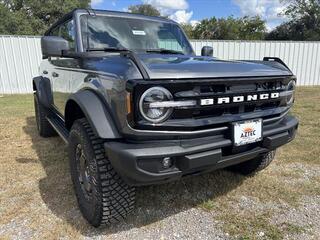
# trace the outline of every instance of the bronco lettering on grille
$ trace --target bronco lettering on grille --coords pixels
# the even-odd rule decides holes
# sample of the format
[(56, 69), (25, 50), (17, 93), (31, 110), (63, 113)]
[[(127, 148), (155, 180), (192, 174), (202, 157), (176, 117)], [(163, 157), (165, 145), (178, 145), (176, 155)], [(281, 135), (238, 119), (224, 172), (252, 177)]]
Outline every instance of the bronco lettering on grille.
[(280, 96), (279, 92), (274, 92), (270, 93), (254, 94), (242, 95), (238, 95), (231, 97), (220, 97), (213, 99), (214, 98), (205, 99), (201, 99), (200, 104), (203, 106), (208, 105), (219, 104), (238, 103), (245, 102), (249, 102), (261, 100), (274, 99), (279, 98)]

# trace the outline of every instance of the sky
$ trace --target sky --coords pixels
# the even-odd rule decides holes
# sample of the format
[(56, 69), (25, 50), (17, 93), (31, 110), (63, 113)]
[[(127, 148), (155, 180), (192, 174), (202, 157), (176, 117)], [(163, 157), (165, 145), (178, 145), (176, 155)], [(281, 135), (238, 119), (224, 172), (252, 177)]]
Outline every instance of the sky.
[(239, 17), (247, 15), (252, 16), (259, 15), (266, 21), (268, 30), (272, 29), (286, 20), (283, 16), (279, 15), (284, 9), (284, 5), (278, 0), (92, 0), (92, 8), (122, 11), (126, 11), (130, 5), (143, 4), (141, 3), (151, 4), (161, 11), (162, 14), (167, 15), (172, 19), (180, 23), (187, 23), (196, 24), (199, 20), (213, 16), (218, 17), (223, 17), (232, 16)]

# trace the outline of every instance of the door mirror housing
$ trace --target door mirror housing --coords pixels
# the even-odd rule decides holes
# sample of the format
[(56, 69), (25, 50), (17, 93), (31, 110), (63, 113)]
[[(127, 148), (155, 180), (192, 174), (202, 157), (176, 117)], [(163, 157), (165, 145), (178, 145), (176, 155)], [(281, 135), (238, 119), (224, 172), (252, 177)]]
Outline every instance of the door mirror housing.
[(204, 46), (203, 48), (202, 46), (201, 52), (201, 56), (207, 56), (212, 57), (213, 55), (213, 48), (209, 46)]
[(45, 36), (41, 38), (41, 45), (42, 53), (44, 57), (61, 57), (63, 56), (63, 52), (66, 52), (70, 50), (69, 43), (68, 41), (61, 37), (55, 36)]

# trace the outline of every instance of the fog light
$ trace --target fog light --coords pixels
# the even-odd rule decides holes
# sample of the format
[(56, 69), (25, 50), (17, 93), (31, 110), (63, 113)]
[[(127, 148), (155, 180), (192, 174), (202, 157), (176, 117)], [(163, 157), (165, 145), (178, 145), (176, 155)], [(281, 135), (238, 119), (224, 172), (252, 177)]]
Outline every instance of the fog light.
[(171, 167), (172, 165), (172, 159), (170, 157), (166, 157), (164, 158), (163, 158), (162, 162), (163, 168), (167, 169)]

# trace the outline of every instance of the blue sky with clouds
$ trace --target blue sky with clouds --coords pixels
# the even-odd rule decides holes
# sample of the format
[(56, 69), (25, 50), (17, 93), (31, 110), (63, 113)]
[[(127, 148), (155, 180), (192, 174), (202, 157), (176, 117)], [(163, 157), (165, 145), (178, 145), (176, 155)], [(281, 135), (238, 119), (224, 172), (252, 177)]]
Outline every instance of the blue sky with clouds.
[(220, 17), (224, 17), (232, 15), (237, 17), (247, 15), (252, 16), (259, 15), (267, 21), (267, 27), (271, 29), (278, 25), (286, 19), (278, 15), (283, 11), (284, 7), (283, 4), (278, 0), (92, 0), (92, 7), (101, 9), (116, 10), (122, 11), (127, 9), (131, 5), (146, 3), (150, 4), (156, 7), (164, 14), (169, 16), (174, 20), (180, 23), (186, 22), (191, 23), (195, 23), (201, 19), (213, 16)]

